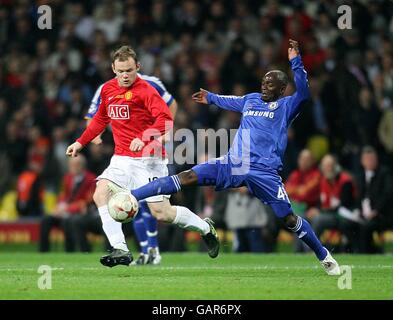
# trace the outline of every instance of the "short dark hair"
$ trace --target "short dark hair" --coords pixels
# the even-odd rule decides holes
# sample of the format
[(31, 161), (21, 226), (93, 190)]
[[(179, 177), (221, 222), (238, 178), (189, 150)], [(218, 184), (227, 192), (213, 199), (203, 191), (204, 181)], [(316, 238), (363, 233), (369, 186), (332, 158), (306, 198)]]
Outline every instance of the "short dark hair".
[(129, 46), (125, 45), (124, 45), (112, 52), (111, 56), (112, 62), (113, 63), (116, 61), (114, 60), (125, 61), (129, 59), (129, 58), (133, 58), (136, 64), (138, 61), (137, 56), (135, 51)]
[(283, 86), (287, 86), (289, 82), (289, 81), (288, 77), (286, 73), (280, 70), (271, 70), (266, 73), (273, 73), (275, 74), (277, 79)]
[(362, 154), (368, 153), (372, 153), (377, 154), (377, 153), (374, 147), (370, 146), (371, 145), (367, 145), (363, 147), (362, 150)]
[(277, 74), (277, 79), (283, 84), (281, 85), (287, 86), (289, 81), (288, 78), (287, 74), (284, 72), (280, 70), (275, 70), (275, 71)]

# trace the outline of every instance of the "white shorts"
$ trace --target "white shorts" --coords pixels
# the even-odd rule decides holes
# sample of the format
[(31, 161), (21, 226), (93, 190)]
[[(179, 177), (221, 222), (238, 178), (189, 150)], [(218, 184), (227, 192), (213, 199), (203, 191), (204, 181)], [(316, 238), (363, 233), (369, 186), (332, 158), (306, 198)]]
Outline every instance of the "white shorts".
[[(105, 179), (109, 180), (123, 188), (130, 190), (138, 188), (160, 177), (168, 176), (167, 159), (151, 158), (135, 158), (124, 156), (115, 155), (111, 157), (110, 165), (95, 180)], [(170, 198), (170, 195), (159, 195), (146, 198), (146, 202), (158, 202), (163, 201), (163, 197)]]

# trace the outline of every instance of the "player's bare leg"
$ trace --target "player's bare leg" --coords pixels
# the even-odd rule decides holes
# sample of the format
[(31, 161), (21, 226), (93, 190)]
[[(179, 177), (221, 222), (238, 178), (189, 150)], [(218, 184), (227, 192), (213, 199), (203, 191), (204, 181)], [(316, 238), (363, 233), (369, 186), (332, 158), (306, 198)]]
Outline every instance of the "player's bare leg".
[(102, 221), (103, 229), (113, 249), (111, 253), (100, 258), (100, 262), (105, 266), (112, 267), (119, 264), (128, 265), (132, 262), (133, 258), (128, 249), (122, 229), (122, 224), (112, 219), (109, 213), (107, 204), (110, 195), (108, 187), (109, 180), (103, 179), (98, 181), (93, 198), (99, 212), (100, 217)]

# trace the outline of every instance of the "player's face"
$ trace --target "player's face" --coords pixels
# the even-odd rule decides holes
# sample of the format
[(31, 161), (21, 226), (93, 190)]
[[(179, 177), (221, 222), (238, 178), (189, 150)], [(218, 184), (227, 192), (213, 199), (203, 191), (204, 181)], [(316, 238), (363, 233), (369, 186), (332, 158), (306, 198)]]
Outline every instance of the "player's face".
[(328, 179), (332, 179), (334, 178), (336, 174), (336, 169), (335, 171), (336, 164), (335, 160), (331, 157), (329, 156), (327, 156), (323, 158), (321, 162), (321, 170), (323, 175)]
[(133, 58), (130, 58), (125, 61), (123, 61), (115, 60), (113, 64), (112, 65), (113, 72), (115, 73), (118, 80), (120, 86), (124, 87), (128, 87), (132, 85), (136, 78), (138, 70), (140, 69), (140, 66), (138, 62), (137, 64)]
[(305, 171), (310, 169), (313, 165), (313, 158), (311, 152), (307, 150), (303, 150), (300, 154), (298, 160), (298, 166), (301, 171)]
[(262, 97), (263, 101), (268, 102), (274, 101), (278, 99), (283, 93), (283, 87), (282, 83), (278, 80), (275, 74), (269, 72), (263, 77), (262, 81), (261, 88)]

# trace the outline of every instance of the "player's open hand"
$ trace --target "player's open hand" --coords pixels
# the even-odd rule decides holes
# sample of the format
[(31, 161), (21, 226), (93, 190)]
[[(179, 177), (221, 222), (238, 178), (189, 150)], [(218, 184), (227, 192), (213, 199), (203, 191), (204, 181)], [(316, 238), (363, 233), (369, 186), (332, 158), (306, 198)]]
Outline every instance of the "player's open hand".
[(194, 101), (198, 103), (207, 104), (208, 104), (207, 99), (207, 97), (208, 91), (204, 90), (205, 89), (200, 88), (200, 91), (197, 92), (192, 95), (193, 102)]
[(145, 145), (145, 143), (143, 141), (138, 138), (134, 138), (131, 143), (130, 146), (130, 150), (134, 152), (141, 151)]
[(68, 156), (72, 157), (76, 157), (78, 153), (82, 148), (83, 146), (78, 142), (74, 142), (74, 143), (67, 147), (66, 154)]
[(299, 55), (299, 45), (297, 41), (290, 39), (289, 40), (288, 57), (289, 61), (290, 60), (294, 58)]

